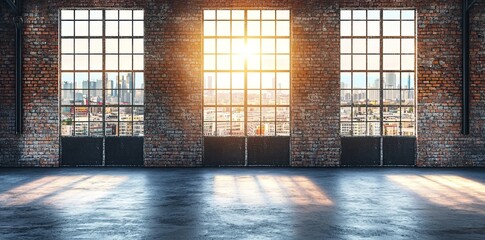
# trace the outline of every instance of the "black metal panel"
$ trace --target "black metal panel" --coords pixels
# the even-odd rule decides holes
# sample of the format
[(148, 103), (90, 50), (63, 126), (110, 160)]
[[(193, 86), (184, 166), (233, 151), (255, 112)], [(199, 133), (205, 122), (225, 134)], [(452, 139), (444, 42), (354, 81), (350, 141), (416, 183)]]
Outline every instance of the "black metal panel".
[(404, 165), (411, 166), (415, 165), (416, 151), (416, 137), (383, 137), (383, 165)]
[(144, 140), (143, 137), (106, 137), (105, 142), (105, 162), (106, 166), (144, 166), (143, 149), (143, 144)]
[(203, 162), (204, 166), (243, 166), (245, 163), (245, 141), (244, 137), (204, 137), (204, 157)]
[(61, 140), (61, 150), (62, 154), (61, 159), (61, 166), (101, 166), (103, 158), (103, 138), (87, 137), (62, 137)]
[(346, 166), (375, 166), (380, 165), (380, 137), (342, 137), (341, 140), (341, 146), (342, 150), (341, 159), (341, 165)]
[(260, 165), (283, 166), (289, 166), (290, 144), (290, 137), (248, 137), (247, 143), (248, 153), (248, 165)]

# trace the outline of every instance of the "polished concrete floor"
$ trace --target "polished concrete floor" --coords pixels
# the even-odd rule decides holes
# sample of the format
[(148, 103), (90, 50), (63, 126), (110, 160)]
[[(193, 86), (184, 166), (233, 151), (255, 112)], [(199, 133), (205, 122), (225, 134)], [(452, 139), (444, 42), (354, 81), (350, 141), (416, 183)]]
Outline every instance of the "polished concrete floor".
[(252, 168), (146, 169), (142, 168), (61, 168), (57, 169), (0, 169), (0, 239), (245, 239), (485, 239), (485, 169), (437, 169), (345, 168), (327, 169)]

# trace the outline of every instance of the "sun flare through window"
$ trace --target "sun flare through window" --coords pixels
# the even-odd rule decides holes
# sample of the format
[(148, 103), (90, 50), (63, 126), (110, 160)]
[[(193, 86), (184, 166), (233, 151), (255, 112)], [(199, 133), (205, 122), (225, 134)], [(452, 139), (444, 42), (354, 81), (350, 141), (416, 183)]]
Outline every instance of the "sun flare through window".
[(204, 10), (204, 82), (204, 136), (289, 136), (290, 132), (290, 12), (286, 10)]

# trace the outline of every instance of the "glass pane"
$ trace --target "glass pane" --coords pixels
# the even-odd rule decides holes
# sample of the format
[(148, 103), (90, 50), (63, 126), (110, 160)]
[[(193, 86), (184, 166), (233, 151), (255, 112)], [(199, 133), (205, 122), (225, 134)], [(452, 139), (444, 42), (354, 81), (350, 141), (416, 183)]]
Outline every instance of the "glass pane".
[(367, 52), (370, 53), (380, 53), (380, 40), (378, 39), (367, 39)]
[(340, 127), (341, 131), (341, 135), (344, 136), (351, 136), (352, 134), (351, 126), (352, 126), (351, 122), (341, 122), (341, 129)]
[(214, 122), (204, 122), (204, 136), (215, 136), (216, 134), (216, 123)]
[(341, 26), (340, 32), (341, 30), (341, 36), (351, 36), (351, 21), (341, 21), (340, 28)]
[(133, 58), (133, 70), (144, 70), (144, 55), (134, 55)]
[(380, 20), (380, 10), (368, 10), (367, 13), (367, 19), (376, 20)]
[(383, 99), (383, 104), (388, 105), (399, 105), (400, 103), (400, 91), (398, 90), (384, 90), (383, 93), (384, 94)]
[(401, 109), (401, 120), (404, 121), (414, 121), (415, 117), (415, 108), (412, 106), (402, 106)]
[(103, 28), (102, 30), (103, 24), (102, 26), (102, 21), (90, 21), (90, 36), (102, 36), (103, 32)]
[(340, 59), (341, 69), (342, 70), (351, 70), (351, 55), (341, 55)]
[(290, 70), (290, 59), (289, 55), (277, 55), (276, 60), (276, 69), (279, 70)]
[(103, 18), (103, 11), (101, 10), (90, 10), (90, 19), (93, 20), (93, 19), (100, 20)]
[(217, 121), (230, 121), (231, 117), (231, 108), (229, 107), (218, 107), (217, 110)]
[(353, 53), (366, 53), (366, 39), (353, 39), (353, 44), (352, 49), (353, 47)]
[(133, 125), (133, 136), (143, 136), (144, 134), (144, 123), (142, 122), (134, 122)]
[(352, 18), (355, 20), (365, 20), (366, 18), (366, 10), (353, 10), (352, 13)]
[(230, 97), (230, 90), (217, 90), (217, 104), (220, 105), (229, 105), (230, 103), (231, 98)]
[(204, 107), (204, 121), (214, 121), (216, 120), (215, 116), (216, 118), (216, 113), (215, 109), (217, 108), (211, 107)]
[(367, 110), (367, 120), (370, 121), (379, 121), (380, 119), (380, 108), (378, 107), (368, 107)]
[(245, 11), (243, 10), (232, 10), (231, 13), (232, 14), (231, 17), (233, 20), (244, 20), (245, 16)]
[(341, 53), (351, 53), (351, 39), (341, 39), (340, 44), (341, 44), (340, 47)]
[(380, 70), (380, 56), (378, 55), (368, 55), (367, 58), (367, 70)]
[(290, 120), (290, 108), (288, 107), (277, 107), (276, 110), (276, 120), (279, 121), (285, 121), (289, 122)]
[(274, 70), (276, 68), (275, 63), (275, 55), (263, 55), (262, 58), (262, 70)]
[(80, 122), (76, 121), (75, 124), (75, 135), (78, 136), (87, 136), (89, 131), (88, 126), (88, 122)]
[(135, 75), (135, 88), (138, 89), (144, 89), (144, 73), (142, 72), (136, 72)]
[(102, 106), (103, 104), (103, 91), (101, 90), (90, 90), (89, 103), (89, 105), (94, 106)]
[(353, 24), (352, 29), (353, 31), (352, 36), (366, 36), (366, 21), (353, 21), (352, 24)]
[(231, 43), (229, 38), (220, 38), (222, 39), (217, 39), (217, 52), (220, 53), (230, 53), (231, 51)]
[(232, 89), (244, 89), (244, 73), (232, 73)]
[(232, 90), (232, 105), (244, 105), (244, 90)]
[(86, 55), (75, 55), (75, 70), (88, 70), (88, 56)]
[(220, 89), (230, 89), (231, 80), (230, 75), (231, 77), (230, 73), (217, 73), (217, 88)]
[(122, 70), (132, 70), (133, 68), (133, 64), (132, 60), (133, 60), (131, 55), (120, 55), (119, 58), (119, 69)]
[(409, 105), (413, 105), (414, 103), (414, 90), (402, 90), (401, 95), (401, 103), (404, 104)]
[(379, 105), (380, 103), (380, 90), (368, 90), (367, 93), (368, 105)]
[(107, 19), (115, 20), (118, 19), (118, 10), (107, 10), (105, 12), (106, 16), (106, 20)]
[(383, 127), (383, 134), (387, 136), (396, 136), (400, 134), (399, 123), (397, 122), (384, 122)]
[(404, 53), (414, 53), (415, 49), (414, 43), (414, 39), (401, 39), (401, 45), (402, 43), (401, 52)]
[(121, 90), (119, 91), (120, 95), (119, 100), (121, 105), (132, 105), (133, 103), (133, 99), (132, 92), (133, 94), (132, 90)]
[(353, 136), (365, 136), (366, 134), (366, 123), (364, 122), (353, 122), (352, 125), (352, 132)]
[(415, 34), (415, 25), (414, 21), (402, 21), (402, 36), (414, 36)]
[(105, 35), (108, 36), (118, 36), (118, 22), (116, 21), (105, 21), (106, 28), (105, 31)]
[(379, 89), (380, 87), (380, 73), (369, 72), (367, 75), (367, 87), (371, 89)]
[(341, 107), (340, 110), (340, 120), (343, 121), (350, 121), (351, 119), (351, 107)]
[(90, 64), (89, 69), (92, 70), (102, 70), (102, 56), (100, 55), (91, 55), (90, 57), (89, 66)]
[(384, 55), (383, 58), (383, 69), (386, 70), (400, 70), (400, 56), (398, 55)]
[(231, 135), (234, 136), (244, 136), (244, 122), (232, 122), (231, 125)]
[(288, 10), (277, 10), (276, 13), (276, 18), (279, 20), (289, 20), (290, 18), (290, 11)]
[(401, 58), (401, 69), (404, 70), (413, 70), (415, 69), (414, 64), (415, 66), (415, 60), (414, 55), (402, 55)]
[(277, 76), (277, 89), (290, 89), (290, 78), (289, 73), (285, 72), (279, 72), (275, 75)]
[(215, 53), (216, 46), (215, 43), (215, 39), (204, 39), (204, 53)]
[(415, 15), (415, 11), (413, 10), (402, 10), (401, 13), (401, 18), (404, 20), (414, 20), (415, 16), (413, 15)]
[(216, 22), (214, 21), (204, 21), (204, 36), (215, 36)]
[(61, 19), (65, 20), (68, 19), (74, 19), (74, 11), (72, 10), (61, 10)]
[(215, 70), (215, 56), (213, 55), (204, 55), (204, 70)]
[(130, 53), (130, 54), (134, 51), (132, 50), (133, 44), (132, 39), (119, 39), (119, 52), (122, 53)]
[(273, 121), (277, 120), (275, 118), (276, 111), (274, 107), (262, 107), (262, 121)]
[(275, 39), (262, 39), (261, 41), (262, 49), (262, 53), (275, 53), (276, 47), (275, 43)]
[(61, 69), (64, 70), (73, 70), (74, 68), (74, 57), (71, 55), (62, 55), (61, 58)]
[(217, 55), (217, 69), (220, 70), (230, 70), (230, 55)]
[(400, 39), (384, 39), (383, 42), (383, 53), (400, 53)]
[(414, 89), (414, 72), (405, 72), (401, 73), (401, 85), (403, 89)]
[(260, 73), (247, 73), (247, 85), (248, 89), (259, 89), (261, 87), (260, 84)]
[(204, 90), (204, 104), (207, 105), (215, 105), (216, 94), (215, 90)]
[(216, 87), (215, 81), (216, 83), (215, 73), (204, 73), (204, 88), (207, 89), (215, 89)]
[(144, 121), (144, 107), (133, 107), (133, 120), (136, 121)]
[(343, 72), (341, 73), (340, 82), (340, 88), (343, 89), (350, 89), (352, 85), (351, 84), (351, 73), (347, 73)]
[(398, 21), (383, 21), (383, 36), (400, 36), (400, 22)]
[(247, 24), (247, 35), (250, 36), (260, 36), (260, 31), (261, 25), (260, 27), (261, 22), (259, 21), (248, 21)]
[(413, 122), (402, 122), (401, 125), (402, 123), (401, 131), (403, 136), (414, 136), (415, 134), (415, 123)]
[(248, 90), (247, 93), (247, 101), (249, 105), (259, 105), (260, 103), (260, 91), (258, 90)]
[(133, 39), (133, 53), (144, 53), (144, 40), (142, 39)]
[(118, 108), (116, 107), (106, 107), (105, 110), (105, 114), (104, 116), (106, 121), (118, 121)]
[(89, 135), (92, 136), (103, 136), (103, 123), (101, 122), (91, 122), (89, 125)]
[(245, 117), (244, 111), (244, 107), (233, 107), (232, 110), (232, 121), (244, 121)]
[(366, 65), (366, 56), (364, 55), (353, 55), (353, 60), (352, 65), (353, 70), (366, 70), (367, 66)]
[(88, 107), (75, 107), (75, 118), (76, 122), (81, 121), (88, 121)]
[(277, 39), (276, 42), (276, 48), (277, 53), (290, 53), (290, 40), (288, 39)]
[(353, 90), (352, 92), (353, 104), (356, 104), (365, 105), (367, 101), (366, 90)]
[(275, 21), (264, 21), (262, 22), (262, 26), (261, 35), (264, 36), (275, 36)]
[(400, 73), (384, 73), (384, 86), (382, 86), (386, 89), (398, 89), (400, 88), (399, 84), (401, 83), (399, 81), (400, 77)]
[(271, 20), (275, 19), (275, 11), (273, 10), (263, 10), (261, 11), (262, 19), (267, 20)]
[(365, 105), (364, 107), (357, 106), (352, 108), (352, 117), (354, 122), (365, 122), (366, 120), (366, 109)]
[(391, 19), (389, 20), (399, 20), (400, 18), (400, 10), (383, 10), (383, 19), (387, 20)]
[(340, 95), (341, 102), (340, 100), (341, 105), (351, 105), (352, 103), (352, 97), (351, 90), (341, 90)]
[(274, 89), (275, 87), (275, 73), (262, 73), (262, 81), (261, 83), (262, 89)]
[(78, 89), (87, 89), (89, 88), (88, 83), (89, 79), (88, 78), (88, 73), (86, 72), (77, 72), (79, 73), (75, 73), (75, 88)]
[(354, 72), (353, 75), (353, 83), (352, 88), (355, 89), (365, 89), (366, 87), (366, 73), (364, 72)]
[(61, 39), (61, 53), (74, 53), (74, 40), (72, 39)]
[(248, 70), (259, 70), (261, 66), (260, 65), (260, 55), (251, 55), (247, 57), (247, 66)]
[(277, 21), (276, 27), (278, 28), (276, 30), (277, 36), (289, 36), (290, 34), (290, 26), (289, 21)]
[(245, 32), (245, 25), (244, 21), (233, 21), (232, 24), (232, 36), (244, 36)]
[(383, 107), (383, 120), (386, 121), (399, 121), (400, 119), (400, 108), (398, 107)]
[(105, 61), (106, 69), (107, 70), (118, 70), (118, 56), (116, 55), (107, 55), (105, 56), (106, 62)]
[(248, 107), (248, 121), (260, 121), (261, 115), (261, 109), (258, 107)]
[(350, 20), (351, 18), (351, 10), (341, 10), (340, 13), (340, 19), (345, 20)]
[(64, 72), (62, 73), (61, 74), (61, 82), (62, 80), (61, 87), (63, 89), (74, 89), (74, 73)]
[(132, 134), (133, 127), (132, 124), (134, 123), (130, 122), (120, 122), (119, 125), (119, 135), (122, 136), (131, 136)]
[(214, 10), (204, 10), (203, 14), (204, 16), (204, 20), (212, 20), (216, 19), (216, 11)]
[(275, 103), (275, 91), (273, 90), (262, 90), (261, 93), (261, 98), (262, 105), (274, 105)]
[(144, 36), (144, 21), (133, 21), (133, 36)]
[(103, 120), (103, 108), (101, 107), (90, 107), (89, 110), (89, 120), (92, 121), (96, 121), (98, 122)]
[(266, 136), (273, 136), (277, 135), (275, 133), (276, 127), (274, 122), (263, 122), (261, 126), (261, 135)]
[(74, 22), (72, 21), (62, 21), (61, 24), (61, 36), (73, 36), (74, 34)]
[(88, 21), (75, 21), (75, 36), (88, 36)]
[(122, 19), (131, 20), (132, 18), (132, 10), (120, 10), (119, 13), (119, 18)]
[(144, 90), (135, 90), (134, 103), (136, 105), (143, 105), (144, 103)]
[(289, 105), (290, 103), (290, 91), (288, 90), (277, 90), (277, 94), (276, 99), (277, 97), (276, 104), (279, 105)]
[(105, 128), (105, 132), (106, 136), (117, 136), (118, 134), (118, 123), (116, 122), (106, 122)]
[(260, 18), (260, 10), (248, 10), (247, 13), (247, 18), (250, 20), (259, 20)]
[(231, 33), (230, 28), (230, 21), (217, 21), (217, 36), (230, 36)]
[(378, 122), (367, 122), (367, 134), (370, 136), (377, 136), (381, 135), (380, 132), (380, 123)]
[(61, 90), (61, 105), (70, 105), (74, 104), (74, 90)]
[(116, 105), (118, 104), (118, 100), (119, 90), (115, 89), (106, 89), (105, 92), (106, 96), (105, 97), (105, 101), (107, 105)]
[(91, 54), (96, 53), (101, 54), (102, 52), (102, 39), (90, 39), (90, 43), (89, 50)]
[(122, 121), (132, 121), (133, 119), (133, 108), (131, 107), (120, 107), (119, 110), (120, 115), (119, 116), (119, 120)]

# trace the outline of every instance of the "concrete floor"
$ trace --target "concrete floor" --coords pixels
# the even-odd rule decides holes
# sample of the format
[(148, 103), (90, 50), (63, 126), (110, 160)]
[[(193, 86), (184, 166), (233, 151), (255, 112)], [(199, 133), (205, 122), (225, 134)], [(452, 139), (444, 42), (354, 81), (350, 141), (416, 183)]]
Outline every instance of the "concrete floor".
[(339, 239), (485, 239), (485, 169), (406, 169), (374, 168), (356, 169), (350, 168), (322, 169), (256, 168), (149, 169), (141, 168), (61, 168), (57, 169), (0, 169), (0, 239)]

